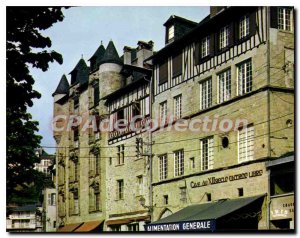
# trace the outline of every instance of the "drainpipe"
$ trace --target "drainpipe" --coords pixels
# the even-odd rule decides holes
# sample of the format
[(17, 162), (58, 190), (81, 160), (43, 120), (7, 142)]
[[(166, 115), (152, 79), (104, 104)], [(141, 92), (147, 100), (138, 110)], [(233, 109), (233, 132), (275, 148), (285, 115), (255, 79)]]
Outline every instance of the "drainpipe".
[[(152, 185), (153, 177), (153, 162), (152, 145), (152, 130), (150, 130), (149, 133), (149, 138), (150, 148), (149, 153), (150, 153), (149, 157), (150, 161), (150, 166), (149, 170), (150, 172), (150, 176), (149, 199), (150, 211), (151, 221), (153, 221), (153, 189)], [(150, 84), (149, 101), (149, 111), (150, 121), (152, 121), (152, 108), (153, 92), (152, 88), (153, 80), (153, 76), (151, 76)]]
[[(267, 15), (267, 20), (266, 18), (267, 26), (267, 32), (266, 30), (267, 36), (267, 85), (269, 88), (270, 84), (270, 7), (266, 7)], [(268, 158), (272, 157), (271, 156), (271, 143), (270, 134), (271, 130), (270, 125), (270, 106), (271, 108), (270, 101), (270, 89), (268, 89), (267, 92), (267, 108), (268, 132)], [(270, 173), (270, 169), (268, 172), (268, 187), (267, 206), (267, 229), (270, 229), (270, 202), (271, 204), (270, 195), (270, 180), (271, 178)]]

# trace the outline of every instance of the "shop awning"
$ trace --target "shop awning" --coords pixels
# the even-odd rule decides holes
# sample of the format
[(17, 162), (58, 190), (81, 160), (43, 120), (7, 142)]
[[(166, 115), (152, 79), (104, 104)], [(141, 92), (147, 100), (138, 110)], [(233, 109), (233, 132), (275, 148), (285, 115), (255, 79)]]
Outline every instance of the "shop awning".
[(80, 223), (78, 223), (68, 224), (64, 226), (59, 228), (58, 231), (59, 232), (72, 232), (77, 228), (83, 224), (82, 222)]
[(113, 225), (128, 224), (134, 222), (146, 220), (144, 221), (150, 221), (150, 216), (148, 215), (144, 216), (142, 216), (130, 218), (120, 219), (110, 220), (106, 221), (106, 225)]
[(88, 232), (93, 230), (99, 226), (104, 220), (100, 220), (98, 221), (84, 222), (84, 224), (80, 226), (80, 227), (75, 230), (75, 232)]
[(266, 195), (260, 195), (258, 196), (241, 198), (237, 199), (223, 199), (216, 202), (209, 203), (203, 204), (192, 205), (185, 208), (171, 215), (160, 220), (154, 222), (145, 226), (145, 231), (214, 231), (216, 228), (216, 219), (220, 218), (237, 210), (251, 204)]

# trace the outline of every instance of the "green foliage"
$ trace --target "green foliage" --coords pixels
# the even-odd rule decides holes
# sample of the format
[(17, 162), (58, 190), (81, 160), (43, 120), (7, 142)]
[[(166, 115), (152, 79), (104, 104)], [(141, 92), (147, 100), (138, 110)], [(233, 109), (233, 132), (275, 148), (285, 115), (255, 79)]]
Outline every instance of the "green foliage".
[(64, 16), (60, 7), (7, 7), (7, 24), (6, 47), (7, 45), (6, 60), (7, 69), (6, 78), (7, 102), (7, 113), (6, 117), (7, 121), (7, 202), (26, 203), (27, 200), (37, 200), (40, 195), (40, 189), (44, 187), (47, 181), (41, 174), (33, 169), (34, 163), (38, 162), (38, 158), (34, 152), (39, 146), (42, 137), (35, 134), (38, 132), (38, 122), (32, 120), (31, 115), (27, 112), (27, 108), (33, 106), (33, 99), (40, 98), (41, 94), (33, 89), (34, 79), (30, 73), (29, 66), (45, 71), (49, 68), (49, 63), (55, 61), (62, 65), (63, 58), (60, 54), (49, 49), (51, 42), (50, 38), (42, 35), (41, 31), (50, 27), (55, 23), (63, 20)]

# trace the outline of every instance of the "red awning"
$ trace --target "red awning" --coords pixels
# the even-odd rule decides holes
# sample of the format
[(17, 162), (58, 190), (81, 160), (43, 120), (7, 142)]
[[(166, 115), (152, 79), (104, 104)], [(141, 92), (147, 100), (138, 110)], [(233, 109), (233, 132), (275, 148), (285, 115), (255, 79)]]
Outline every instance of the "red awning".
[(58, 232), (72, 232), (77, 228), (83, 224), (82, 222), (80, 223), (68, 224), (62, 227), (58, 228)]
[(75, 232), (88, 232), (93, 230), (99, 226), (104, 220), (99, 220), (101, 221), (96, 221), (86, 222), (74, 231)]

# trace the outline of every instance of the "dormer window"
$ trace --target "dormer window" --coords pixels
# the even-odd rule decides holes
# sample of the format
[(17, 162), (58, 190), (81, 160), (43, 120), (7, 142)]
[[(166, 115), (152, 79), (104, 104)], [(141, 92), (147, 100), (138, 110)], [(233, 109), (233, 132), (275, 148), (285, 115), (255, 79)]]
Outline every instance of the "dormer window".
[(173, 40), (174, 42), (174, 25), (171, 25), (168, 29), (168, 43), (172, 42)]
[(250, 32), (249, 21), (249, 16), (243, 16), (240, 20), (239, 24), (240, 36), (239, 35), (240, 39), (242, 39), (248, 36)]
[(201, 42), (201, 58), (203, 58), (209, 55), (211, 53), (209, 52), (210, 46), (210, 37), (208, 36), (204, 38), (203, 38)]
[(224, 26), (226, 27), (221, 28), (219, 35), (219, 49), (221, 50), (225, 48), (229, 45), (229, 26)]

